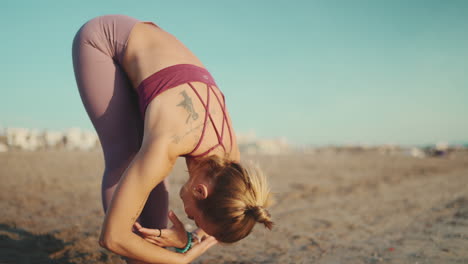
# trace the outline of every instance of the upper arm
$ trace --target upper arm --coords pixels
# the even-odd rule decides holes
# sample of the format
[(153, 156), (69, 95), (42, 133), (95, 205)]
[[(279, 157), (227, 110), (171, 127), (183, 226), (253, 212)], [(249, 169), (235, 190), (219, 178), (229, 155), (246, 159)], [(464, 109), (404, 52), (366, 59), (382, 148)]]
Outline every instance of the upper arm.
[(106, 215), (101, 235), (107, 240), (116, 240), (116, 236), (120, 236), (126, 234), (130, 234), (132, 226), (140, 214), (152, 189), (163, 180), (169, 173), (175, 162), (175, 158), (171, 157), (168, 150), (169, 146), (164, 139), (155, 140), (147, 139), (122, 176), (116, 189)]
[[(146, 111), (144, 123), (144, 136), (141, 148), (127, 169), (123, 174), (117, 188), (114, 193), (110, 206), (106, 215), (102, 233), (106, 235), (112, 235), (118, 232), (126, 231), (131, 232), (131, 228), (143, 208), (150, 193), (156, 185), (160, 183), (168, 175), (174, 164), (178, 156), (185, 154), (193, 148), (193, 136), (187, 136), (187, 141), (179, 142), (174, 142), (174, 135), (187, 134), (188, 127), (196, 125), (193, 123), (186, 123), (187, 117), (187, 111), (179, 106), (181, 98), (180, 93), (188, 88), (183, 86), (173, 89), (175, 93), (164, 93), (153, 99)], [(202, 118), (196, 122), (203, 122)]]

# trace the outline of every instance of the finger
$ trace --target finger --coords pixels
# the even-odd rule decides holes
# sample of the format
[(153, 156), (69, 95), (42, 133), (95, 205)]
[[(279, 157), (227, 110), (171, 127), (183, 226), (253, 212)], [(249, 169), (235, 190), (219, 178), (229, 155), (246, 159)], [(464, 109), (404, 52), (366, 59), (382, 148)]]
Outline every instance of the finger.
[(209, 237), (200, 243), (196, 245), (190, 250), (186, 253), (186, 255), (189, 259), (189, 262), (193, 260), (202, 254), (207, 250), (213, 246), (217, 244), (218, 241), (213, 237)]
[(158, 236), (159, 234), (159, 232), (157, 236), (156, 234), (156, 237), (170, 237), (174, 231), (171, 229), (161, 229), (161, 234), (162, 235)]
[(151, 239), (159, 243), (163, 243), (161, 242), (165, 241), (165, 239), (158, 237), (151, 237)]
[(139, 228), (141, 228), (141, 225), (137, 224), (137, 223), (136, 221), (132, 227), (132, 232), (139, 234)]
[(192, 249), (201, 250), (203, 252), (210, 248), (211, 247), (218, 243), (218, 242), (214, 237), (210, 237), (206, 239), (193, 247)]
[(214, 237), (207, 234), (205, 234), (201, 239), (201, 241), (203, 241), (209, 238), (214, 238)]
[(175, 227), (180, 229), (181, 228), (185, 230), (184, 226), (183, 225), (183, 224), (172, 210), (169, 213), (169, 218)]
[(145, 235), (160, 236), (162, 232), (162, 231), (159, 230), (161, 229), (153, 229), (145, 228), (141, 227), (143, 228), (138, 229), (138, 231)]
[(149, 238), (144, 238), (145, 240), (149, 242), (158, 246), (161, 246), (161, 243), (153, 239)]
[(213, 237), (211, 236), (205, 239), (205, 240), (207, 244), (205, 247), (209, 248), (217, 244), (219, 242)]

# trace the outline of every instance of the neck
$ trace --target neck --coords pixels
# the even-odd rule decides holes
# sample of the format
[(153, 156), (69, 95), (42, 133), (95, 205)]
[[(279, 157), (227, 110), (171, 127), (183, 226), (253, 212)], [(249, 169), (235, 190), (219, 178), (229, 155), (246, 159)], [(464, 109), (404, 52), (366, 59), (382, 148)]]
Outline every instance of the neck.
[(189, 174), (190, 179), (194, 178), (195, 172), (195, 168), (199, 165), (199, 161), (195, 160), (197, 159), (190, 158), (186, 158), (186, 163)]

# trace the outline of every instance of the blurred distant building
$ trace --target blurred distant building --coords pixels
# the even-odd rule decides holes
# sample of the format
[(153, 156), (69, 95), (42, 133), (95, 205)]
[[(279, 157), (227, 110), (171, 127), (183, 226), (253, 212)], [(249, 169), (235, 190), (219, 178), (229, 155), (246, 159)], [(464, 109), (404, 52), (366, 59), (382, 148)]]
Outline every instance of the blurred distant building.
[(242, 153), (249, 154), (260, 154), (275, 155), (289, 153), (292, 149), (286, 138), (282, 137), (283, 138), (269, 139), (257, 139), (254, 133), (250, 132), (251, 133), (236, 135), (239, 148)]
[[(99, 141), (96, 133), (75, 128), (68, 129), (66, 132), (46, 130), (42, 132), (36, 129), (16, 128), (7, 128), (5, 131), (6, 144), (2, 143), (6, 146), (6, 151), (9, 149), (17, 149), (29, 151), (33, 151), (43, 149), (63, 148), (64, 147), (69, 150), (91, 150), (97, 148), (99, 145)], [(0, 151), (5, 148), (0, 147)]]

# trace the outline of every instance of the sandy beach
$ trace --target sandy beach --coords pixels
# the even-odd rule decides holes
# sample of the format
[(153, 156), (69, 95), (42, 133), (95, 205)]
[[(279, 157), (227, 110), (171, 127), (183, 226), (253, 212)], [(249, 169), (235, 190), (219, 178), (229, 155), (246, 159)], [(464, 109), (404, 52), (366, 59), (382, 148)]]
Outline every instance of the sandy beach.
[[(468, 263), (468, 151), (459, 151), (440, 157), (416, 158), (402, 153), (382, 154), (372, 150), (350, 150), (324, 149), (310, 154), (302, 154), (242, 156), (243, 160), (254, 160), (264, 169), (270, 181), (276, 200), (270, 211), (276, 224), (272, 232), (258, 225), (249, 237), (233, 245), (219, 245), (211, 249), (194, 263), (441, 263)], [(0, 154), (0, 238), (0, 263), (124, 263), (119, 256), (99, 247), (98, 238), (103, 218), (100, 194), (100, 184), (103, 167), (103, 160), (101, 151), (70, 151), (53, 150), (29, 152), (13, 151)], [(191, 222), (185, 217), (177, 193), (187, 176), (182, 158), (169, 177), (171, 192), (170, 206), (188, 226)]]

